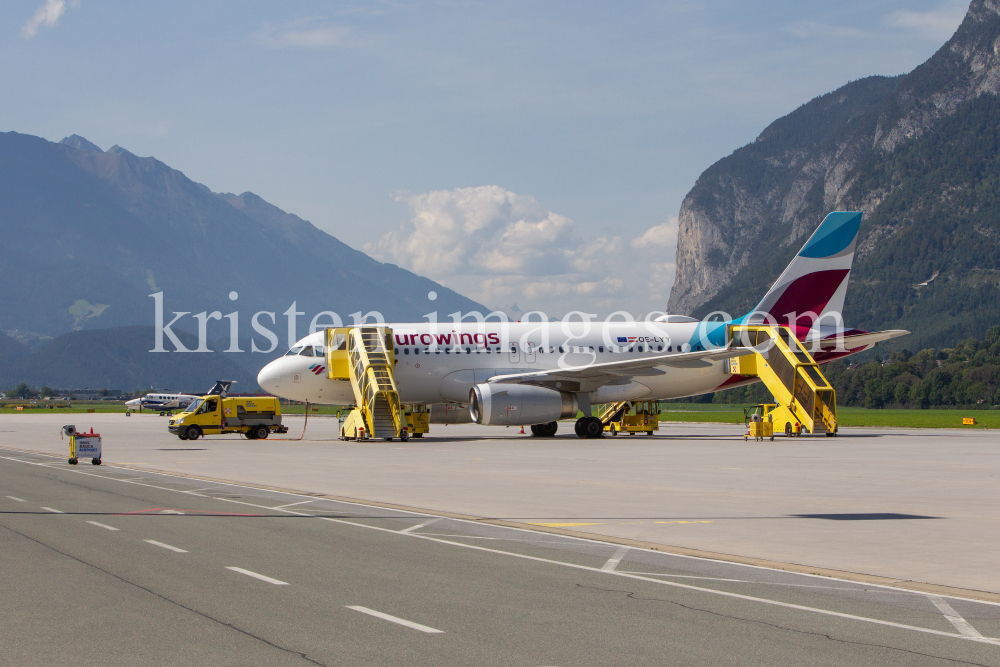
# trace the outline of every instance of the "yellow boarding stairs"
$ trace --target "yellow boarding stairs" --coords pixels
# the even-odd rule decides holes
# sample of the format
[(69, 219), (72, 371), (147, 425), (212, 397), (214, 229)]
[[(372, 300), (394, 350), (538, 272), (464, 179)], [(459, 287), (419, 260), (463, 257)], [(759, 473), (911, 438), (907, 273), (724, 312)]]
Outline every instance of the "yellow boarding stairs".
[(788, 436), (805, 430), (810, 433), (825, 432), (827, 436), (835, 436), (837, 432), (836, 403), (835, 391), (820, 371), (815, 361), (787, 327), (767, 325), (735, 325), (730, 328), (731, 347), (752, 347), (759, 351), (754, 354), (731, 358), (730, 363), (730, 374), (759, 378), (773, 395), (777, 405), (768, 412), (777, 433), (783, 429)]
[(398, 437), (404, 441), (408, 440), (409, 430), (394, 379), (393, 367), (395, 363), (392, 332), (389, 328), (363, 327), (327, 328), (327, 347), (328, 379), (350, 381), (357, 407), (352, 410), (341, 427), (341, 439), (383, 438), (389, 440)]
[(651, 436), (658, 428), (660, 411), (658, 401), (623, 401), (610, 404), (601, 412), (600, 417), (604, 430), (614, 436), (623, 432), (632, 435), (641, 432)]

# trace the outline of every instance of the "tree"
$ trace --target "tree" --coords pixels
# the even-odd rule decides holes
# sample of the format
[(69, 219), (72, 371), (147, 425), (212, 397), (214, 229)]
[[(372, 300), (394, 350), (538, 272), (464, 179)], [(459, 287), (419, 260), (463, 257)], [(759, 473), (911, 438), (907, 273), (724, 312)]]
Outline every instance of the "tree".
[(24, 399), (36, 397), (36, 393), (29, 388), (26, 384), (22, 382), (9, 393), (9, 396)]
[(40, 397), (45, 398), (50, 397), (55, 395), (54, 390), (47, 386), (44, 386), (40, 391)]

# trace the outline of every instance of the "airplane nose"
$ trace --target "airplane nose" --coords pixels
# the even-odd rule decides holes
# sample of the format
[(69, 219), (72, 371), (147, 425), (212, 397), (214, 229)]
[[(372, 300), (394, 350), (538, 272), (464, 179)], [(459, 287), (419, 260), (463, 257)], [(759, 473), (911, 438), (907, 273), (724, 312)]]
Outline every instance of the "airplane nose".
[(257, 381), (261, 388), (267, 392), (273, 394), (280, 388), (280, 374), (275, 366), (274, 361), (265, 366), (259, 373), (257, 377)]

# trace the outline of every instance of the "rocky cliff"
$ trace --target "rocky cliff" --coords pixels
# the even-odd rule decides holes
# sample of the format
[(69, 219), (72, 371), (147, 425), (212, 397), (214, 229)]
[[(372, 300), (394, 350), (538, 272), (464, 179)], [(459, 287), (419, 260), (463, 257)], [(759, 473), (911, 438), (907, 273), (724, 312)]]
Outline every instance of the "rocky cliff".
[(1000, 204), (994, 194), (999, 172), (997, 130), (1000, 125), (1000, 1), (974, 0), (956, 34), (930, 59), (906, 76), (862, 78), (816, 99), (769, 125), (756, 140), (704, 171), (680, 208), (676, 279), (668, 307), (671, 312), (700, 315), (719, 310), (739, 315), (753, 306), (829, 210), (863, 210), (865, 214), (846, 312), (849, 323), (856, 326), (911, 326), (917, 335), (914, 344), (943, 342), (948, 337), (977, 335), (999, 319), (996, 302), (1000, 300)]

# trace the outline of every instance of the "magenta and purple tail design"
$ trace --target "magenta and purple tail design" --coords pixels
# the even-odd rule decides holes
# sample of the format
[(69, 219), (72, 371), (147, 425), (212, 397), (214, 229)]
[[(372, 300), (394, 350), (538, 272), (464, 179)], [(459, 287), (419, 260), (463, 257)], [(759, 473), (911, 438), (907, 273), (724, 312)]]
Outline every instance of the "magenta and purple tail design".
[(783, 325), (811, 327), (815, 325), (842, 326), (842, 312), (862, 216), (862, 212), (831, 212), (826, 217), (754, 310), (747, 317), (748, 321), (770, 320)]

